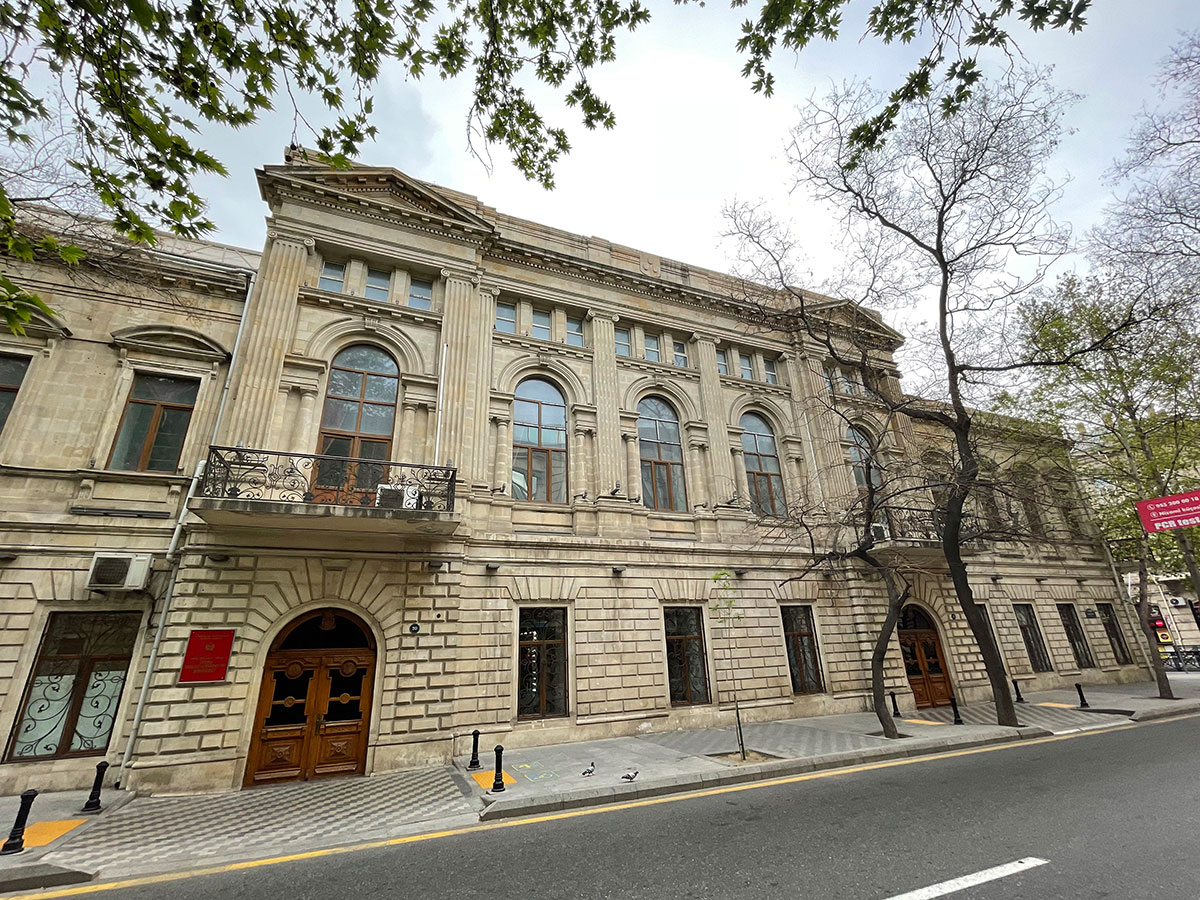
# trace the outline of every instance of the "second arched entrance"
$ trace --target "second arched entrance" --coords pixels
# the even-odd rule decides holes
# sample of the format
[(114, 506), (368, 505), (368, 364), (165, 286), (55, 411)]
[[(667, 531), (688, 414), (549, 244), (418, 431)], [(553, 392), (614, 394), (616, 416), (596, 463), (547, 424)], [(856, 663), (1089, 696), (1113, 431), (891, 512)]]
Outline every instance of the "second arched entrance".
[(246, 786), (364, 772), (376, 654), (372, 634), (362, 621), (344, 610), (322, 609), (301, 615), (281, 632), (273, 643), (265, 665), (244, 782)]
[(898, 625), (898, 635), (907, 676), (918, 708), (927, 708), (949, 704), (952, 693), (952, 688), (938, 631), (926, 612), (917, 606), (909, 605), (902, 610)]

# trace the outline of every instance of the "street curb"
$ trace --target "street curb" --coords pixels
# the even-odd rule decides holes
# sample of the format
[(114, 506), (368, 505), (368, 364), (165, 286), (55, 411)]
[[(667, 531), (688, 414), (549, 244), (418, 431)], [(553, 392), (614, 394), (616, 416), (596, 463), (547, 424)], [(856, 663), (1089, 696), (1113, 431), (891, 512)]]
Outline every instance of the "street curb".
[(548, 813), (739, 784), (898, 759), (920, 757), (951, 751), (964, 750), (1049, 736), (1054, 733), (1039, 727), (1023, 726), (1007, 734), (958, 740), (951, 737), (913, 739), (913, 743), (860, 749), (807, 758), (790, 759), (732, 767), (726, 770), (680, 775), (600, 788), (587, 788), (526, 798), (484, 797), (487, 806), (478, 814), (481, 821)]
[(96, 877), (96, 871), (67, 868), (40, 862), (32, 862), (28, 865), (14, 866), (0, 870), (0, 892), (15, 892), (75, 884), (91, 881)]
[(1136, 722), (1182, 716), (1200, 711), (1200, 701), (1188, 698), (1182, 698), (1176, 701), (1169, 701), (1177, 705), (1166, 707), (1149, 709), (1136, 712), (1130, 717)]

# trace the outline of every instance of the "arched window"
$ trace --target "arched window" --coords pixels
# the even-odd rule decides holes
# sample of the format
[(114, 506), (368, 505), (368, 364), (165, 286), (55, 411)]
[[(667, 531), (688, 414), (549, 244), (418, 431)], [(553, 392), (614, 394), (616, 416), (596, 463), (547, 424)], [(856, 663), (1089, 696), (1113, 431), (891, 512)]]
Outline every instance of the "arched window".
[(683, 458), (678, 415), (666, 401), (656, 397), (647, 397), (638, 404), (638, 424), (642, 485), (642, 503), (649, 508), (682, 511), (687, 511), (687, 504), (683, 468)]
[[(320, 454), (354, 460), (389, 460), (391, 451), (399, 386), (399, 373), (396, 361), (385, 350), (368, 344), (355, 344), (340, 351), (332, 362), (322, 417), (318, 450)], [(374, 490), (386, 477), (388, 467), (355, 462), (321, 461), (313, 481), (317, 502), (373, 502)]]
[(565, 398), (556, 386), (547, 380), (534, 377), (522, 381), (516, 388), (514, 406), (512, 493), (513, 499), (560, 503), (567, 503), (567, 423)]
[(775, 438), (769, 425), (759, 414), (745, 413), (741, 417), (743, 455), (747, 476), (752, 511), (759, 516), (783, 516), (786, 511), (780, 464)]
[(882, 487), (880, 463), (874, 442), (869, 434), (859, 427), (852, 426), (847, 429), (845, 438), (846, 444), (846, 458), (852, 470), (855, 486), (865, 491), (869, 483), (876, 489)]

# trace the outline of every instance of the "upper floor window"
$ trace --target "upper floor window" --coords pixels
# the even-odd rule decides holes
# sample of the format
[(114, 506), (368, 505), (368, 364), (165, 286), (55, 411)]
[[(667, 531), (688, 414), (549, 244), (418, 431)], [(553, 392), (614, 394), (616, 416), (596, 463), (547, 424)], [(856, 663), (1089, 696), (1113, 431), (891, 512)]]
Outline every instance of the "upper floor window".
[(768, 384), (777, 385), (779, 382), (776, 364), (776, 360), (764, 359), (764, 369), (765, 379)]
[(629, 328), (614, 328), (614, 335), (616, 355), (628, 357), (632, 356), (631, 334)]
[(432, 306), (433, 288), (432, 282), (414, 279), (410, 283), (408, 305), (412, 308), (422, 310), (430, 310)]
[(567, 419), (565, 398), (555, 385), (543, 378), (529, 378), (520, 383), (515, 392), (514, 409), (512, 495), (514, 499), (558, 503), (567, 503)]
[(861, 393), (858, 373), (851, 369), (828, 365), (824, 369), (826, 384), (830, 395), (842, 394), (852, 396)]
[(383, 270), (368, 269), (364, 293), (366, 299), (384, 302), (388, 301), (390, 292), (391, 273)]
[(652, 361), (656, 362), (660, 361), (660, 336), (646, 334), (644, 337), (644, 349), (645, 347), (644, 358), (648, 361)]
[(687, 511), (680, 427), (677, 412), (665, 401), (656, 397), (647, 397), (638, 404), (638, 429), (641, 464), (642, 501), (648, 508)]
[(501, 332), (511, 334), (515, 334), (516, 330), (516, 308), (513, 304), (496, 303), (496, 311), (495, 330)]
[(1045, 526), (1041, 505), (1043, 501), (1043, 495), (1037, 474), (1027, 466), (1020, 466), (1015, 469), (1013, 474), (1014, 488), (1017, 494), (1028, 527), (1032, 535), (1038, 537), (1045, 537)]
[(739, 352), (740, 378), (747, 380), (753, 380), (753, 367), (751, 357), (747, 354)]
[(855, 486), (860, 489), (866, 489), (869, 484), (878, 490), (882, 485), (881, 472), (879, 462), (876, 457), (876, 446), (870, 435), (860, 428), (852, 426), (846, 431), (846, 458), (852, 470)]
[(728, 375), (730, 371), (729, 369), (728, 352), (723, 349), (716, 349), (717, 369), (720, 375)]
[(689, 362), (686, 343), (682, 341), (673, 341), (673, 357), (674, 365), (681, 367), (687, 367)]
[(323, 266), (318, 282), (318, 287), (321, 289), (340, 293), (344, 291), (345, 271), (345, 265), (326, 261)]
[(2, 433), (5, 424), (13, 406), (18, 392), (28, 367), (29, 362), (28, 358), (15, 356), (0, 355), (0, 433)]
[(747, 412), (741, 418), (743, 455), (747, 476), (752, 511), (759, 516), (783, 516), (786, 511), (778, 452), (774, 436), (769, 424), (759, 415)]
[(128, 471), (176, 472), (199, 387), (199, 381), (140, 373), (135, 376), (109, 460), (109, 469)]
[(576, 347), (584, 347), (584, 342), (583, 319), (579, 317), (574, 317), (568, 316), (566, 320), (566, 337), (568, 345)]
[(387, 475), (386, 466), (344, 460), (375, 460), (386, 461), (390, 458), (399, 390), (399, 369), (395, 360), (381, 348), (366, 344), (356, 344), (345, 348), (334, 357), (331, 365), (321, 423), (318, 453), (340, 458), (320, 461), (313, 474), (312, 483), (316, 502), (339, 502), (354, 501), (366, 504), (374, 502), (374, 491)]
[(551, 315), (548, 311), (534, 310), (532, 314), (532, 337), (542, 340), (550, 340), (552, 332)]

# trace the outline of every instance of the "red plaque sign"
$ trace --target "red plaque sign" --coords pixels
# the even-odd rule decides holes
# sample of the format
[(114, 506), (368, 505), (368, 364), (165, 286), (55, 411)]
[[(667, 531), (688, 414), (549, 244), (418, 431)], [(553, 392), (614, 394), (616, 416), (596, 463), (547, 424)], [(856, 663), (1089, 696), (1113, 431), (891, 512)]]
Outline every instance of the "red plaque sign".
[(1158, 532), (1192, 526), (1200, 525), (1200, 491), (1193, 492), (1140, 501), (1135, 505), (1145, 531), (1151, 534)]
[(233, 629), (217, 629), (213, 630), (194, 630), (190, 633), (178, 682), (181, 684), (225, 681), (235, 633)]

